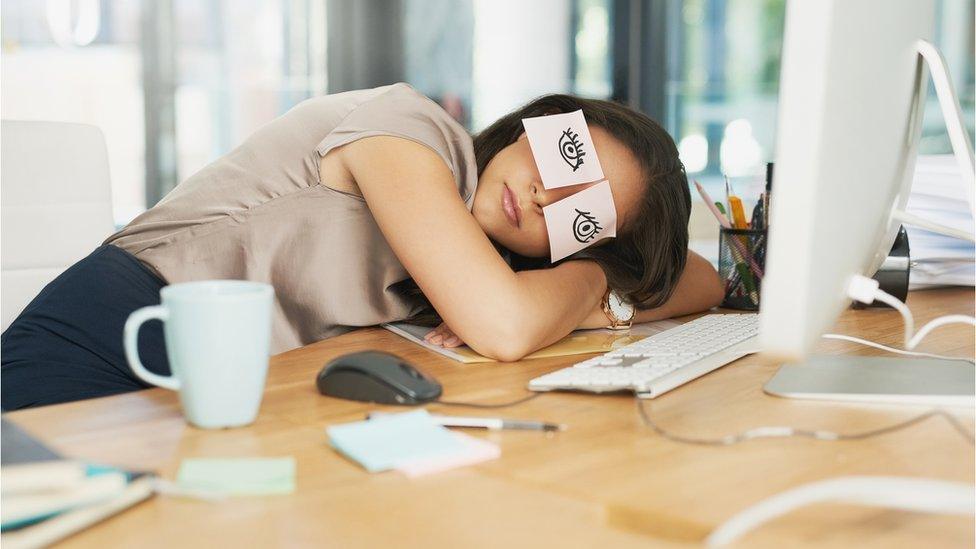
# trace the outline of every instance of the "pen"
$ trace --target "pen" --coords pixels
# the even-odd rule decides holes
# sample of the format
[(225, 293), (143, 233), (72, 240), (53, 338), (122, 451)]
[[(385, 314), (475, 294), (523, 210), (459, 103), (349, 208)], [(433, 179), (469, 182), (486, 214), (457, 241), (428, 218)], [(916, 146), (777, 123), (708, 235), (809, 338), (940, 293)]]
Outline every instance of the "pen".
[(751, 229), (765, 229), (764, 222), (764, 217), (765, 193), (761, 193), (761, 194), (755, 206), (754, 206), (751, 218)]
[(727, 209), (731, 213), (731, 204), (729, 199), (734, 193), (731, 188), (731, 184), (727, 175), (724, 175), (726, 202), (729, 206)]
[[(499, 418), (466, 417), (458, 416), (447, 416), (431, 414), (431, 419), (436, 423), (444, 427), (484, 428), (490, 430), (515, 430), (552, 431), (562, 431), (566, 429), (566, 425), (530, 420), (515, 420)], [(389, 414), (382, 412), (372, 412), (366, 415), (368, 420), (382, 417)]]
[(718, 221), (722, 227), (730, 228), (731, 225), (723, 212), (720, 211), (720, 203), (714, 202), (698, 181), (694, 181), (697, 190), (707, 206)]
[(770, 194), (767, 192), (763, 194), (763, 228), (767, 229), (769, 225), (769, 204)]

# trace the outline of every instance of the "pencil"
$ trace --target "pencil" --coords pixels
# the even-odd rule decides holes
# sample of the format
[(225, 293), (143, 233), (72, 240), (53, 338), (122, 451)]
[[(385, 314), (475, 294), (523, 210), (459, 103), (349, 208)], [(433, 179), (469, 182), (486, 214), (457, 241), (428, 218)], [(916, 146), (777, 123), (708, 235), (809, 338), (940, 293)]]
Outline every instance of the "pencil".
[(733, 195), (729, 197), (730, 207), (734, 222), (735, 229), (746, 229), (749, 227), (745, 217), (744, 210), (741, 200), (737, 196)]
[(729, 228), (732, 226), (728, 219), (719, 211), (715, 203), (697, 180), (694, 183), (698, 191), (705, 203), (722, 227)]

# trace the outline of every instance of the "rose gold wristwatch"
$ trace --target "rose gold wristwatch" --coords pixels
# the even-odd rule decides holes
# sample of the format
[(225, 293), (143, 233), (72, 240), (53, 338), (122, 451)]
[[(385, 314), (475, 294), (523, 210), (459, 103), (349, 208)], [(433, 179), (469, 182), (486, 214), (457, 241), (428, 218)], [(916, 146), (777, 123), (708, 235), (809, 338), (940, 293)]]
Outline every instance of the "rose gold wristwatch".
[(636, 312), (635, 307), (631, 304), (626, 302), (612, 290), (608, 289), (604, 295), (602, 301), (602, 308), (610, 323), (607, 328), (613, 330), (627, 330), (631, 328)]

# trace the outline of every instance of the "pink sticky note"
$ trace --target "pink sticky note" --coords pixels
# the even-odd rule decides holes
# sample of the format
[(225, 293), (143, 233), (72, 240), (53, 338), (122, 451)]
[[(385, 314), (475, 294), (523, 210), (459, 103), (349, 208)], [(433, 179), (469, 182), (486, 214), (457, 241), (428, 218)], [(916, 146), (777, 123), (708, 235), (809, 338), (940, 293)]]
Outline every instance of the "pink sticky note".
[(580, 109), (574, 112), (522, 119), (531, 149), (545, 188), (549, 189), (596, 181), (605, 178), (582, 112)]
[(463, 449), (460, 453), (432, 458), (413, 460), (398, 464), (395, 468), (412, 478), (470, 465), (498, 458), (501, 452), (497, 444), (459, 432), (451, 432), (461, 444)]
[(599, 183), (543, 208), (543, 212), (549, 237), (551, 260), (555, 262), (585, 248), (602, 239), (615, 236), (617, 216), (609, 182), (605, 180)]

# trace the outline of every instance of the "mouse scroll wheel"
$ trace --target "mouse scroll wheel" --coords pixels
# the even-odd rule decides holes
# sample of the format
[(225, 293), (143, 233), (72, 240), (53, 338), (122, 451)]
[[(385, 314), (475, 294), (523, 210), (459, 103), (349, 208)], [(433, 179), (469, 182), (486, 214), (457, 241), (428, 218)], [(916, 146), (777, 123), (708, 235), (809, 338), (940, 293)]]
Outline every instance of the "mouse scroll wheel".
[(401, 363), (399, 365), (402, 370), (412, 377), (419, 379), (423, 377), (418, 370), (415, 369), (406, 364)]

